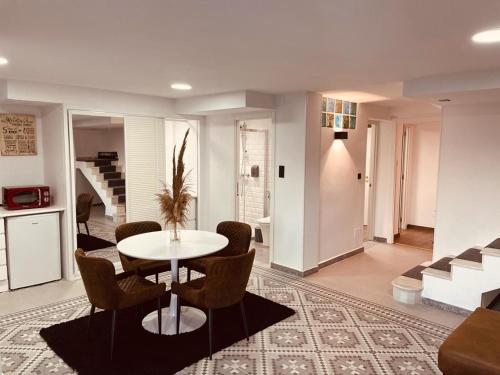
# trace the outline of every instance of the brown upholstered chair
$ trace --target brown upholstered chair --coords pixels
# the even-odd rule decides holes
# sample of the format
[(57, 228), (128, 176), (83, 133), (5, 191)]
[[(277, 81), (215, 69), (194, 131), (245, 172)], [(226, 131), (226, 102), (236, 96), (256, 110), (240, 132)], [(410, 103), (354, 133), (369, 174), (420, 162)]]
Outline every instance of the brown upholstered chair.
[(246, 336), (248, 341), (249, 336), (243, 299), (251, 271), (255, 254), (255, 248), (243, 255), (219, 257), (213, 257), (205, 262), (206, 276), (181, 284), (177, 282), (173, 282), (170, 290), (178, 296), (177, 327), (177, 332), (179, 332), (179, 328), (181, 309), (181, 301), (185, 301), (193, 305), (208, 310), (209, 342), (209, 358), (212, 359), (212, 321), (213, 309), (218, 309), (234, 305), (239, 303), (243, 320), (243, 324)]
[(80, 233), (80, 223), (84, 223), (88, 236), (89, 234), (89, 229), (87, 223), (89, 219), (91, 211), (92, 204), (94, 196), (89, 193), (83, 193), (78, 195), (76, 205), (76, 217), (78, 233)]
[[(121, 253), (119, 253), (121, 263), (124, 271), (134, 271), (139, 275), (144, 277), (152, 275), (155, 275), (157, 284), (158, 282), (158, 274), (164, 272), (171, 271), (171, 266), (170, 261), (156, 261), (139, 259), (127, 256)], [(124, 239), (135, 235), (157, 231), (161, 231), (162, 229), (160, 224), (154, 221), (142, 221), (138, 222), (126, 223), (119, 226), (115, 229), (115, 233), (116, 241), (119, 242)]]
[(438, 361), (438, 366), (444, 375), (485, 375), (500, 374), (500, 339), (498, 335), (500, 331), (500, 312), (483, 308), (477, 308), (474, 312), (465, 319), (446, 339), (439, 348)]
[(165, 291), (165, 283), (157, 284), (143, 278), (132, 272), (126, 272), (116, 275), (114, 265), (108, 260), (103, 258), (93, 257), (87, 257), (82, 249), (77, 249), (75, 252), (76, 259), (83, 281), (88, 298), (91, 304), (91, 308), (88, 323), (88, 332), (90, 331), (91, 323), (96, 307), (105, 310), (112, 310), (110, 358), (112, 359), (113, 354), (115, 330), (116, 316), (117, 310), (139, 305), (147, 301), (157, 299), (158, 303), (158, 320), (159, 334), (161, 334), (161, 303), (160, 299)]
[(252, 230), (249, 224), (233, 221), (223, 221), (217, 225), (216, 232), (228, 238), (229, 242), (225, 248), (209, 256), (186, 260), (184, 264), (187, 268), (187, 274), (188, 282), (191, 278), (191, 270), (194, 270), (206, 274), (206, 262), (210, 259), (215, 257), (240, 255), (248, 252), (250, 246)]

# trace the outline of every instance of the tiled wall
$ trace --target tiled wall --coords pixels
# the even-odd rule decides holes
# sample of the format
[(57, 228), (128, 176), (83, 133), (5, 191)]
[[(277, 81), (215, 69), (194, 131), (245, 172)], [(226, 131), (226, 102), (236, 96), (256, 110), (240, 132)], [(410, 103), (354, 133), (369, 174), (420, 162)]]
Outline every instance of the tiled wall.
[[(246, 148), (246, 154), (247, 162), (244, 174), (249, 176), (240, 179), (240, 184), (245, 185), (240, 187), (240, 195), (239, 206), (240, 220), (250, 224), (254, 229), (257, 224), (257, 220), (269, 215), (269, 200), (265, 198), (266, 191), (270, 191), (270, 169), (271, 164), (269, 158), (270, 153), (268, 149), (269, 145), (268, 132), (263, 130), (259, 131), (241, 131), (240, 144), (240, 168), (242, 160), (245, 155), (245, 150), (242, 146), (242, 136), (247, 135)], [(259, 177), (250, 177), (251, 169), (253, 165), (259, 165)], [(245, 188), (245, 195), (241, 194)]]

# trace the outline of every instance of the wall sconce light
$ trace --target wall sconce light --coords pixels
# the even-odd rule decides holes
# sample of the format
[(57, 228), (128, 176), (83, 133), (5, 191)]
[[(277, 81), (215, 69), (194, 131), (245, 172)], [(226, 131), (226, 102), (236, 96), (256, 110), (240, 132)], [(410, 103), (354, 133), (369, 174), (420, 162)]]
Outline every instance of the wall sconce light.
[(348, 139), (348, 132), (346, 131), (341, 131), (339, 132), (334, 132), (334, 139), (339, 139), (343, 140), (344, 139)]

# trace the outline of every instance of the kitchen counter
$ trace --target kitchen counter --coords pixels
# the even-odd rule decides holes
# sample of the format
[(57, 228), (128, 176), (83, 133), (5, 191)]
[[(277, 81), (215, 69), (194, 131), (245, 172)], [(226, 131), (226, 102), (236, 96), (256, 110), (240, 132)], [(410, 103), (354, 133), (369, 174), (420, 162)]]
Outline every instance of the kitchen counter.
[(3, 207), (0, 207), (0, 218), (4, 218), (30, 215), (47, 213), (56, 212), (60, 212), (65, 210), (65, 208), (61, 206), (57, 206), (53, 205), (55, 206), (51, 206), (39, 208), (24, 209), (14, 210), (8, 210)]

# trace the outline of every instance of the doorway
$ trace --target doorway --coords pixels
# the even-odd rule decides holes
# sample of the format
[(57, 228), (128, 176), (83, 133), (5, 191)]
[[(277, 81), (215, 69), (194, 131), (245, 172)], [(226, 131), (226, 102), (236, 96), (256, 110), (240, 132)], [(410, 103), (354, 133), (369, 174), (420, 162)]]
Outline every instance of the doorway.
[(115, 240), (114, 232), (117, 225), (125, 222), (126, 206), (126, 193), (124, 137), (124, 117), (117, 116), (74, 113), (69, 113), (73, 142), (74, 188), (74, 208), (76, 215), (76, 238), (77, 246), (87, 252), (98, 252), (100, 256), (116, 261)]
[(256, 248), (256, 262), (266, 266), (270, 264), (272, 245), (272, 194), (274, 187), (274, 168), (273, 147), (274, 141), (273, 122), (272, 118), (238, 120), (236, 124), (237, 128), (237, 176), (236, 217), (238, 221), (248, 223), (252, 229), (252, 239), (251, 248)]
[(434, 229), (437, 194), (437, 184), (439, 157), (440, 131), (440, 122), (435, 122), (415, 124), (406, 124), (402, 126), (400, 162), (399, 179), (399, 192), (397, 219), (398, 230), (394, 238), (395, 243), (416, 247), (432, 251), (434, 240)]
[(377, 144), (378, 124), (375, 120), (368, 123), (367, 134), (366, 155), (365, 174), (364, 203), (364, 212), (363, 241), (369, 241), (374, 239), (374, 221), (375, 203), (374, 199), (375, 195), (376, 167)]

